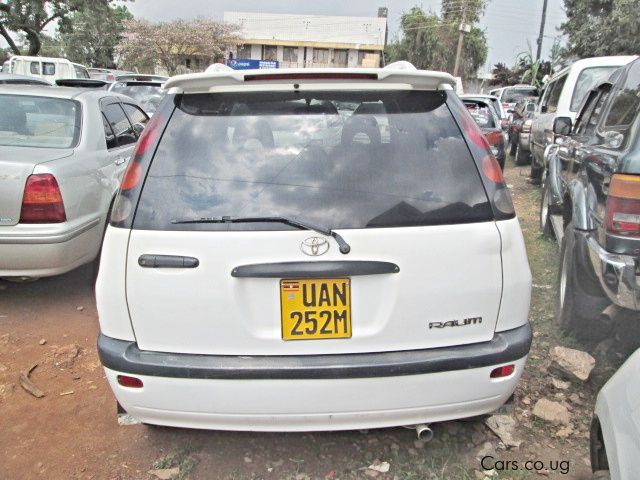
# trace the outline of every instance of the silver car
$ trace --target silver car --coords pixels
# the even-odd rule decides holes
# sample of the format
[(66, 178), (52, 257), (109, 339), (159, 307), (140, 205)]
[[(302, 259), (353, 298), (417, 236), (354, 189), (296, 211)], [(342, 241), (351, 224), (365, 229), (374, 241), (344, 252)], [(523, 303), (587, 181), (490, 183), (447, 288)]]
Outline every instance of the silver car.
[(135, 144), (149, 118), (131, 98), (101, 90), (23, 86), (1, 86), (0, 91), (0, 277), (41, 277), (62, 274), (95, 259), (100, 249), (107, 217)]

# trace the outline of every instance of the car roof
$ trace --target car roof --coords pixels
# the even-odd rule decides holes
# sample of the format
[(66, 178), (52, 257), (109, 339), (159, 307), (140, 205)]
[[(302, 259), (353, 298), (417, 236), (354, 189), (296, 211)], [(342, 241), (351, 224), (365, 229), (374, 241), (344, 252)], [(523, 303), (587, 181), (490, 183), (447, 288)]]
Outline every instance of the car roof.
[(623, 66), (638, 58), (638, 56), (606, 56), (602, 57), (593, 57), (581, 59), (574, 62), (570, 65), (555, 73), (553, 75), (547, 82), (548, 83), (565, 74), (572, 70), (577, 69), (581, 70), (589, 67), (608, 66)]
[(13, 79), (18, 80), (26, 80), (30, 81), (44, 85), (51, 85), (51, 83), (45, 80), (38, 77), (14, 74), (6, 72), (0, 72), (0, 80), (9, 80)]
[(55, 87), (24, 85), (3, 85), (0, 94), (6, 94), (32, 96), (67, 99), (82, 99), (96, 97), (97, 99), (108, 96), (117, 97), (128, 102), (132, 101), (129, 97), (104, 90), (84, 88), (68, 87)]
[(188, 74), (171, 77), (165, 84), (165, 88), (174, 93), (204, 93), (223, 90), (273, 90), (287, 85), (303, 83), (307, 85), (332, 83), (364, 85), (372, 86), (378, 84), (394, 84), (418, 90), (432, 90), (453, 89), (456, 84), (454, 77), (444, 72), (418, 70), (407, 62), (396, 62), (384, 68), (315, 68), (236, 70), (220, 68), (216, 71)]

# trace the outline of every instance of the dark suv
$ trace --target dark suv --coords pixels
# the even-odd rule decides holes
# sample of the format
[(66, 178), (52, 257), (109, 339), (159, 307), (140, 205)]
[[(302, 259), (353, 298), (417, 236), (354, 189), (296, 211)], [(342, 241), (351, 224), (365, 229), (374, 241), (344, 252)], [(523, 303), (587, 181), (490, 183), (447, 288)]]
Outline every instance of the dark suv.
[(627, 310), (620, 310), (633, 316), (640, 308), (639, 262), (640, 251), (640, 59), (614, 72), (609, 79), (589, 92), (573, 125), (568, 117), (556, 117), (553, 127), (554, 134), (563, 136), (562, 143), (549, 151), (547, 159), (548, 170), (543, 177), (543, 192), (540, 211), (541, 229), (548, 234), (555, 234), (561, 243), (561, 258), (559, 275), (557, 320), (562, 327), (578, 333), (588, 328), (586, 322), (597, 319), (602, 311), (612, 303)]

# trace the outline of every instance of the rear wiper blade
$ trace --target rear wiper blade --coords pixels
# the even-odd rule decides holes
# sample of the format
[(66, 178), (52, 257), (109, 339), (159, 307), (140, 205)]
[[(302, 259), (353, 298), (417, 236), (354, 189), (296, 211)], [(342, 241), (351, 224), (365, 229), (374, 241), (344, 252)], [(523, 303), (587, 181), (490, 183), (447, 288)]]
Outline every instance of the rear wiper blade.
[(173, 220), (170, 222), (173, 224), (191, 224), (236, 223), (282, 223), (302, 229), (315, 231), (326, 236), (330, 236), (334, 238), (338, 244), (340, 253), (346, 254), (350, 252), (350, 247), (340, 234), (328, 228), (320, 227), (309, 223), (286, 217), (280, 216), (250, 217), (239, 217), (223, 216), (221, 217), (204, 217), (197, 219)]

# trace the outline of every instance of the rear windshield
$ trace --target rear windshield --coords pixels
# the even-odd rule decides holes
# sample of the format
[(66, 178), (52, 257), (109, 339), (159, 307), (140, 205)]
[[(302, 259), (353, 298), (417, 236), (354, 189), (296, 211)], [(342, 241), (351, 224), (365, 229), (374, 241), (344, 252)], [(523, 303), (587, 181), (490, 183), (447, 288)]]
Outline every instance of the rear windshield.
[(581, 71), (577, 79), (570, 106), (570, 111), (577, 112), (588, 92), (594, 88), (597, 84), (606, 79), (620, 66), (604, 66), (602, 67), (596, 67), (586, 68)]
[(165, 94), (165, 92), (160, 84), (132, 82), (116, 82), (112, 88), (113, 92), (126, 95), (133, 99), (148, 113), (154, 113), (158, 107)]
[(287, 230), (287, 225), (260, 223), (174, 225), (171, 221), (225, 216), (238, 217), (286, 216), (325, 227), (341, 228), (396, 227), (486, 221), (493, 218), (477, 168), (441, 93), (400, 91), (372, 92), (289, 92), (266, 93), (192, 94), (176, 98), (177, 107), (160, 142), (143, 187), (133, 228), (171, 230), (199, 229), (216, 230)]
[(505, 103), (516, 103), (526, 98), (538, 96), (538, 91), (535, 87), (527, 88), (505, 88), (501, 97), (501, 101)]
[(0, 145), (7, 146), (41, 147), (54, 148), (69, 148), (75, 146), (78, 140), (80, 131), (80, 104), (76, 101), (65, 99), (34, 96), (12, 95), (0, 95)]

